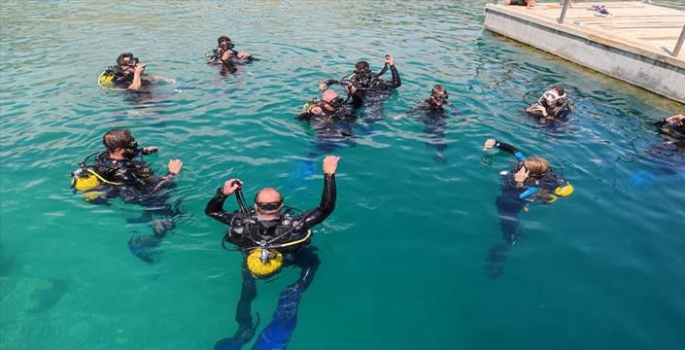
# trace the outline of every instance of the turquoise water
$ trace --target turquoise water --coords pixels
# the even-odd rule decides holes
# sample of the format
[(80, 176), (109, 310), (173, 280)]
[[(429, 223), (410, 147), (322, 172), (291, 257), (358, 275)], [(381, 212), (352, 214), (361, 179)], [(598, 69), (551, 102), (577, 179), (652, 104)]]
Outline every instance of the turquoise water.
[[(372, 131), (339, 148), (338, 204), (333, 215), (314, 232), (322, 263), (312, 286), (304, 295), (290, 349), (581, 349), (681, 349), (685, 347), (685, 196), (684, 154), (665, 148), (644, 122), (684, 111), (680, 105), (482, 30), (484, 2), (242, 2), (235, 4), (172, 2), (152, 3), (2, 2), (0, 10), (1, 147), (0, 340), (1, 349), (206, 349), (235, 331), (234, 313), (240, 290), (240, 254), (219, 248), (225, 227), (207, 218), (202, 211), (217, 187), (232, 176), (244, 179), (247, 197), (268, 184), (282, 189), (288, 203), (307, 209), (318, 204), (322, 177), (295, 178), (297, 166), (311, 150), (314, 133), (293, 119), (305, 100), (317, 95), (318, 81), (347, 74), (358, 59), (367, 59), (377, 71), (385, 53), (393, 53), (404, 84), (383, 104), (383, 119), (371, 125)], [(101, 148), (101, 134), (112, 128), (130, 128), (143, 145), (159, 145), (160, 152), (147, 158), (160, 173), (171, 157), (185, 161), (173, 198), (183, 201), (175, 230), (164, 240), (159, 262), (150, 266), (130, 255), (125, 243), (132, 234), (148, 234), (146, 224), (126, 224), (143, 210), (117, 201), (106, 207), (90, 206), (68, 190), (69, 174), (84, 156)], [(522, 213), (523, 235), (508, 253), (501, 278), (487, 277), (484, 262), (490, 247), (502, 240), (494, 201), (499, 193), (499, 171), (508, 169), (513, 159), (503, 154), (482, 154), (482, 142), (492, 136), (518, 145), (527, 155), (543, 155), (573, 183), (577, 191), (569, 198)], [(148, 64), (147, 72), (177, 79), (178, 83), (156, 87), (142, 100), (96, 87), (96, 76), (123, 51), (132, 51)], [(434, 83), (443, 83), (461, 114), (448, 120), (444, 163), (436, 162), (422, 123), (412, 118), (392, 119), (428, 95)], [(572, 120), (564, 126), (540, 126), (519, 111), (551, 84), (562, 84), (577, 102)], [(224, 79), (201, 57), (226, 33), (243, 49), (262, 59)], [(258, 283), (258, 296), (252, 307), (267, 325), (280, 291), (296, 278), (298, 271), (286, 269), (275, 281)], [(642, 171), (654, 174), (641, 184), (634, 185), (630, 178)]]

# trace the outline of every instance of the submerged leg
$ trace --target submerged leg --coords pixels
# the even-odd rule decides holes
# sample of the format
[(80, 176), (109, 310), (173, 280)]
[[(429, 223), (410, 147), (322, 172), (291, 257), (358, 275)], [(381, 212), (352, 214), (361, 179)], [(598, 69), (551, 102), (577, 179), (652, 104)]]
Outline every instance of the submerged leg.
[(426, 144), (427, 146), (436, 150), (436, 153), (433, 158), (438, 163), (445, 164), (446, 160), (444, 156), (444, 152), (448, 145), (445, 142), (445, 129), (443, 125), (427, 124), (424, 128), (424, 133), (427, 137), (429, 141)]
[(132, 236), (128, 242), (128, 246), (132, 254), (136, 256), (142, 260), (148, 263), (154, 263), (156, 257), (159, 253), (159, 250), (157, 248), (163, 238), (153, 235), (139, 235), (137, 236)]
[(521, 224), (517, 214), (526, 206), (526, 202), (518, 198), (517, 196), (502, 195), (497, 198), (496, 203), (501, 228), (504, 241), (510, 245), (514, 244), (519, 233)]
[(263, 330), (253, 348), (255, 350), (277, 350), (286, 349), (296, 325), (298, 307), (302, 294), (310, 285), (313, 280), (314, 275), (320, 263), (318, 256), (314, 253), (314, 247), (306, 248), (299, 252), (294, 264), (302, 269), (300, 277), (297, 281), (281, 292), (277, 308), (269, 325)]
[[(180, 203), (179, 201), (173, 204), (169, 204), (164, 196), (150, 201), (140, 203), (144, 207), (144, 211), (140, 218), (131, 219), (127, 219), (127, 223), (149, 223), (152, 230), (152, 235), (140, 235), (131, 237), (128, 243), (129, 248), (132, 254), (144, 261), (150, 263), (154, 263), (156, 258), (160, 253), (158, 247), (167, 233), (175, 227), (174, 217), (180, 214), (178, 207)], [(163, 217), (159, 219), (154, 219), (155, 214)]]
[(240, 348), (251, 340), (259, 323), (259, 316), (254, 323), (251, 313), (251, 303), (257, 297), (256, 283), (254, 278), (245, 266), (243, 267), (241, 296), (236, 308), (236, 314), (235, 319), (238, 324), (238, 328), (232, 337), (222, 339), (216, 342), (214, 346), (214, 350), (236, 350)]
[(521, 225), (517, 214), (525, 207), (526, 202), (519, 199), (514, 195), (501, 194), (496, 200), (496, 204), (500, 221), (500, 225), (504, 242), (494, 244), (490, 249), (486, 261), (486, 271), (489, 277), (494, 278), (499, 277), (503, 272), (503, 264), (506, 259), (505, 255), (510, 246), (514, 244), (519, 233)]

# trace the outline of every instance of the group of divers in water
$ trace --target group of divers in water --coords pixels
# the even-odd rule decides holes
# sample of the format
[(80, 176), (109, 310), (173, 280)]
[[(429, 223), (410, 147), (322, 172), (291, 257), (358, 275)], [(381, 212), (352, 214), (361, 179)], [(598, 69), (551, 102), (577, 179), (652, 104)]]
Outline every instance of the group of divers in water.
[[(299, 279), (281, 292), (276, 310), (271, 321), (261, 333), (253, 349), (285, 349), (294, 330), (300, 297), (311, 284), (320, 262), (315, 247), (311, 245), (312, 227), (324, 221), (334, 210), (337, 196), (335, 175), (339, 157), (328, 155), (323, 160), (323, 189), (320, 203), (316, 208), (304, 211), (286, 205), (278, 189), (267, 187), (257, 192), (251, 205), (242, 193), (243, 181), (230, 178), (219, 188), (206, 205), (205, 214), (229, 227), (222, 240), (222, 247), (228, 242), (244, 253), (241, 294), (236, 310), (237, 329), (233, 335), (217, 342), (214, 349), (240, 349), (252, 339), (259, 324), (259, 316), (253, 317), (250, 304), (256, 297), (256, 279), (272, 277), (284, 266), (300, 267)], [(170, 159), (165, 176), (156, 175), (142, 157), (157, 152), (157, 147), (141, 147), (128, 129), (114, 129), (103, 135), (104, 150), (87, 156), (72, 175), (72, 188), (90, 202), (96, 204), (107, 203), (109, 198), (120, 197), (127, 203), (136, 203), (146, 208), (140, 221), (152, 223), (152, 234), (131, 237), (128, 243), (131, 253), (150, 264), (157, 259), (159, 243), (174, 226), (174, 219), (179, 213), (178, 203), (171, 203), (170, 192), (183, 165), (180, 159)], [(331, 146), (352, 137), (350, 126), (357, 118), (356, 114), (362, 107), (372, 108), (391, 96), (390, 91), (401, 86), (401, 80), (392, 56), (386, 54), (384, 68), (374, 73), (366, 61), (357, 62), (352, 74), (339, 80), (331, 79), (320, 83), (321, 97), (307, 102), (296, 118), (310, 124), (317, 133), (321, 147), (309, 160), (330, 152)], [(526, 157), (518, 148), (499, 140), (487, 139), (482, 150), (498, 149), (511, 154), (517, 160), (510, 171), (502, 172), (502, 191), (496, 201), (504, 242), (493, 245), (488, 256), (488, 274), (493, 277), (501, 274), (505, 251), (516, 241), (520, 226), (518, 215), (521, 210), (527, 211), (529, 203), (553, 203), (560, 197), (569, 196), (573, 191), (572, 185), (554, 171), (544, 157)], [(98, 79), (101, 86), (137, 91), (160, 80), (170, 82), (174, 80), (144, 74), (146, 65), (131, 53), (123, 53), (116, 59), (116, 65), (108, 68)], [(447, 122), (446, 108), (457, 114), (444, 86), (438, 84), (433, 86), (429, 97), (415, 105), (406, 115), (418, 116), (426, 125), (426, 132), (444, 135), (444, 127)], [(572, 102), (561, 87), (551, 87), (535, 102), (525, 109), (526, 113), (546, 121), (564, 120), (572, 110)], [(222, 75), (236, 72), (239, 66), (259, 60), (248, 53), (236, 51), (230, 37), (218, 37), (218, 46), (205, 55), (208, 64), (219, 66)], [(685, 146), (685, 115), (680, 114), (651, 123), (674, 143)], [(224, 210), (225, 200), (232, 195), (236, 197), (238, 210)], [(339, 84), (346, 95), (344, 99), (327, 87)], [(443, 144), (436, 144), (437, 160), (442, 159)], [(391, 76), (390, 82), (381, 78), (389, 69)]]

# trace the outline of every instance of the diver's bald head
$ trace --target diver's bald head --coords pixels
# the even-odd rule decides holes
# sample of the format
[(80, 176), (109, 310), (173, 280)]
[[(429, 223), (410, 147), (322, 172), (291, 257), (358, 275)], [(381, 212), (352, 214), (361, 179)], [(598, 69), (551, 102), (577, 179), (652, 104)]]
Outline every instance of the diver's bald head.
[(267, 203), (282, 202), (283, 199), (279, 191), (273, 188), (265, 188), (260, 190), (255, 197), (255, 203)]
[(334, 99), (338, 97), (338, 95), (335, 91), (331, 90), (327, 90), (323, 92), (322, 96), (322, 100), (326, 102), (330, 102), (334, 100)]

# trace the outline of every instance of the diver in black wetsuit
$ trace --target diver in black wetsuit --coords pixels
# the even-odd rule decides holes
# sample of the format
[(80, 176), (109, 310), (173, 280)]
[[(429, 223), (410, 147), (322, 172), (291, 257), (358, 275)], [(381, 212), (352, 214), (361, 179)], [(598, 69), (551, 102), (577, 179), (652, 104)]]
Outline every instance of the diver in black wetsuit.
[[(236, 311), (237, 330), (232, 337), (223, 339), (217, 342), (214, 348), (223, 350), (239, 349), (253, 337), (258, 322), (253, 321), (251, 313), (251, 302), (256, 296), (255, 277), (265, 277), (274, 273), (283, 265), (293, 265), (301, 268), (300, 278), (282, 292), (272, 320), (262, 332), (253, 349), (285, 349), (295, 328), (297, 312), (301, 295), (311, 283), (319, 264), (319, 259), (310, 243), (311, 239), (311, 228), (325, 220), (334, 211), (336, 199), (335, 174), (339, 158), (334, 156), (327, 156), (323, 162), (324, 184), (321, 202), (317, 208), (304, 212), (283, 205), (283, 198), (279, 192), (272, 188), (264, 188), (256, 195), (253, 209), (248, 207), (242, 194), (242, 182), (235, 179), (228, 180), (216, 193), (206, 206), (205, 213), (216, 220), (230, 226), (223, 240), (234, 244), (245, 253), (246, 259), (243, 268), (243, 278), (241, 294)], [(235, 192), (241, 211), (227, 212), (223, 209), (226, 198)]]
[(143, 87), (156, 82), (161, 81), (168, 83), (174, 83), (175, 79), (170, 79), (160, 76), (144, 76), (145, 70), (147, 65), (143, 63), (131, 53), (127, 52), (119, 55), (116, 61), (117, 65), (109, 67), (104, 73), (103, 75), (111, 76), (111, 82), (114, 87), (135, 91), (139, 91)]
[(356, 118), (352, 112), (352, 106), (337, 95), (335, 91), (331, 90), (327, 90), (323, 92), (321, 100), (314, 99), (306, 103), (301, 112), (295, 119), (308, 122), (309, 125), (316, 130), (318, 137), (323, 141), (334, 143), (352, 136), (352, 124)]
[(225, 75), (229, 73), (235, 73), (237, 65), (244, 65), (257, 59), (247, 52), (239, 52), (233, 49), (235, 46), (229, 37), (222, 36), (217, 39), (218, 46), (213, 50), (206, 53), (205, 56), (208, 64), (221, 65), (221, 74)]
[(436, 150), (435, 160), (440, 163), (444, 163), (446, 160), (444, 157), (444, 151), (447, 147), (444, 141), (448, 115), (445, 114), (445, 107), (449, 107), (455, 115), (458, 113), (456, 109), (448, 100), (448, 94), (443, 85), (435, 84), (431, 91), (431, 96), (427, 99), (419, 102), (409, 111), (403, 114), (393, 117), (397, 120), (407, 115), (414, 115), (419, 114), (419, 119), (425, 124), (424, 132), (430, 140), (426, 145)]
[[(101, 181), (100, 185), (84, 193), (91, 203), (105, 204), (110, 197), (120, 196), (128, 203), (134, 203), (142, 205), (146, 210), (141, 220), (153, 224), (153, 235), (133, 236), (128, 242), (131, 252), (143, 260), (152, 263), (157, 253), (155, 249), (169, 230), (173, 228), (173, 218), (179, 211), (167, 202), (169, 195), (164, 193), (163, 189), (168, 189), (174, 186), (174, 180), (182, 167), (182, 162), (178, 160), (170, 160), (167, 174), (161, 177), (155, 176), (149, 165), (142, 160), (142, 155), (157, 152), (158, 147), (146, 147), (139, 150), (137, 141), (133, 137), (129, 130), (110, 130), (102, 138), (107, 151), (96, 154), (94, 166), (88, 168), (82, 163), (81, 174), (85, 172), (94, 172)], [(159, 220), (153, 220), (152, 215), (159, 215), (166, 218)], [(140, 155), (140, 160), (134, 159)]]
[[(373, 73), (370, 69), (368, 62), (364, 61), (360, 61), (355, 65), (355, 69), (353, 74), (346, 78), (339, 80), (332, 79), (324, 81), (319, 85), (319, 89), (323, 91), (327, 89), (328, 85), (337, 84), (342, 84), (356, 107), (360, 106), (370, 98), (378, 98), (391, 90), (401, 86), (401, 80), (391, 55), (385, 55), (385, 67), (379, 73)], [(379, 78), (389, 69), (390, 68), (392, 79), (389, 83)]]
[(668, 139), (669, 143), (672, 143), (685, 148), (685, 114), (677, 114), (660, 120), (655, 122), (648, 123), (658, 128), (658, 132), (663, 135)]
[(641, 188), (651, 187), (657, 179), (663, 179), (670, 182), (673, 180), (666, 180), (665, 177), (670, 177), (676, 175), (681, 174), (684, 167), (685, 155), (685, 114), (678, 114), (652, 122), (647, 122), (647, 124), (654, 126), (662, 141), (654, 143), (648, 148), (644, 152), (649, 155), (650, 170), (644, 169), (638, 171), (631, 176), (631, 184), (636, 187)]
[(557, 176), (543, 157), (526, 157), (513, 146), (493, 139), (489, 139), (485, 142), (484, 151), (494, 147), (512, 154), (518, 161), (511, 171), (500, 173), (503, 177), (502, 193), (496, 200), (496, 204), (503, 236), (505, 243), (496, 244), (490, 249), (487, 269), (490, 277), (497, 277), (502, 273), (503, 267), (504, 255), (509, 246), (515, 243), (520, 229), (519, 212), (523, 209), (527, 210), (529, 202), (541, 203), (554, 203), (560, 196), (565, 197), (573, 193), (573, 188), (568, 181)]
[(572, 107), (562, 87), (553, 87), (548, 90), (534, 103), (525, 109), (525, 112), (532, 116), (538, 117), (540, 121), (562, 120), (568, 116), (572, 110)]

